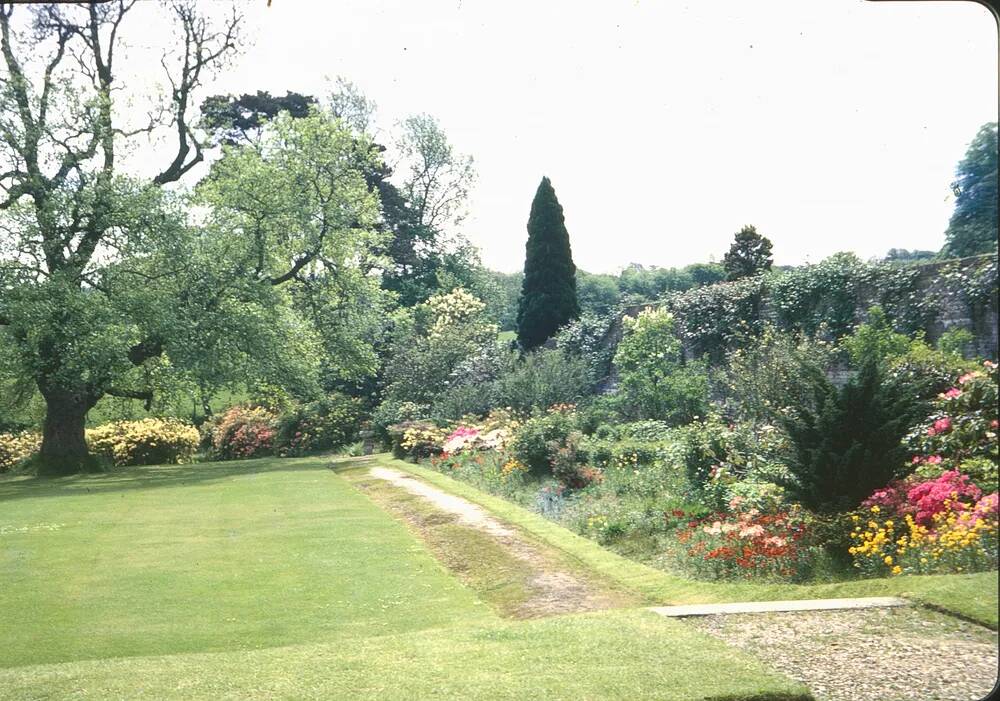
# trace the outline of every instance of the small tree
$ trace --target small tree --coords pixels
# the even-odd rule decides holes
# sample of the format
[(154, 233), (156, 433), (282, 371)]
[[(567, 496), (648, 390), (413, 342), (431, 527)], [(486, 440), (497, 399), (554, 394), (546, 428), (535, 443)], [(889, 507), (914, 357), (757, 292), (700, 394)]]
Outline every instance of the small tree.
[(787, 413), (781, 422), (792, 442), (794, 457), (789, 466), (792, 479), (785, 481), (783, 485), (792, 497), (808, 508), (823, 512), (832, 512), (853, 508), (876, 489), (901, 476), (908, 453), (901, 442), (914, 418), (913, 404), (908, 398), (894, 396), (884, 382), (883, 370), (874, 359), (869, 358), (862, 367), (859, 375), (838, 392), (823, 375), (814, 376), (813, 402)]
[(745, 226), (736, 234), (734, 242), (724, 257), (724, 267), (729, 281), (751, 276), (770, 270), (773, 262), (771, 256), (772, 244), (770, 240), (758, 234), (754, 226)]
[(543, 177), (534, 197), (529, 218), (523, 283), (518, 307), (517, 322), (518, 339), (525, 349), (533, 349), (552, 337), (559, 328), (579, 314), (575, 272), (568, 233), (565, 226), (563, 210), (548, 178)]
[(624, 415), (638, 419), (657, 419), (679, 424), (686, 423), (707, 412), (709, 388), (707, 374), (699, 362), (682, 365), (681, 343), (676, 334), (672, 315), (660, 309), (649, 309), (641, 312), (637, 318), (626, 317), (623, 321), (624, 335), (615, 355), (614, 364), (619, 374), (619, 397)]

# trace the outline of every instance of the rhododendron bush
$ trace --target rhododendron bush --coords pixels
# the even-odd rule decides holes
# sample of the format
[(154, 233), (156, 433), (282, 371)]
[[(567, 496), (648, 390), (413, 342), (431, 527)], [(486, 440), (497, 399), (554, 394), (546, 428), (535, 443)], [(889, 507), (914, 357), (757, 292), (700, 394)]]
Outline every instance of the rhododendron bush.
[(264, 456), (272, 453), (277, 432), (276, 426), (277, 414), (263, 407), (247, 407), (235, 406), (205, 424), (202, 428), (205, 438), (210, 444), (210, 451), (213, 458), (220, 459), (234, 459)]
[(905, 439), (913, 454), (911, 462), (918, 476), (926, 478), (935, 477), (947, 470), (960, 470), (987, 491), (995, 491), (998, 459), (998, 387), (997, 364), (986, 360), (982, 369), (962, 375), (951, 388), (940, 394), (935, 404), (935, 410), (928, 419), (914, 428)]

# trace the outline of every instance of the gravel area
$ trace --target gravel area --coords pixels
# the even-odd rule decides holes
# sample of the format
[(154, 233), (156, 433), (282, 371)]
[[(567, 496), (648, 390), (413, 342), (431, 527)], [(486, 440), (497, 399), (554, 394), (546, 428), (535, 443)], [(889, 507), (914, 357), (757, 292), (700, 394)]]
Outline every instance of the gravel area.
[(751, 653), (790, 677), (807, 684), (818, 701), (977, 701), (988, 696), (998, 677), (998, 637), (995, 631), (917, 606), (905, 608), (717, 615), (685, 619), (687, 623)]

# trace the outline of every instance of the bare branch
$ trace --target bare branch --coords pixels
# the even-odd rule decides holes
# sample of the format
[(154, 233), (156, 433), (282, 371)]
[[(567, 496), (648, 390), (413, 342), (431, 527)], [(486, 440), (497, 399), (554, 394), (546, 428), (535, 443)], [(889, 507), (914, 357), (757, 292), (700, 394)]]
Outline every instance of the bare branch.
[(203, 160), (203, 146), (188, 121), (189, 102), (193, 90), (202, 84), (203, 71), (209, 71), (219, 67), (227, 55), (238, 47), (239, 40), (238, 31), (242, 19), (234, 9), (233, 14), (227, 21), (224, 30), (217, 32), (212, 31), (206, 19), (196, 11), (193, 3), (179, 0), (173, 3), (172, 8), (180, 23), (184, 37), (184, 46), (179, 74), (175, 77), (168, 71), (168, 78), (171, 84), (174, 109), (173, 119), (176, 129), (178, 148), (173, 161), (152, 180), (157, 185), (175, 182)]

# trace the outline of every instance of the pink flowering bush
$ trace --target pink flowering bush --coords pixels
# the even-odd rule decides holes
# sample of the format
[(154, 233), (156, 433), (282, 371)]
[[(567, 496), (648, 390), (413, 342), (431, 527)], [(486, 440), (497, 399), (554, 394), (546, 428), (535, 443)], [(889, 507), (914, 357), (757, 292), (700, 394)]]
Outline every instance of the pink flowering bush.
[(955, 385), (939, 395), (935, 403), (935, 410), (927, 419), (912, 430), (905, 440), (913, 455), (911, 463), (918, 477), (927, 479), (935, 478), (943, 472), (959, 470), (985, 491), (990, 492), (997, 488), (998, 444), (998, 371), (996, 363), (985, 361), (982, 369), (967, 373), (957, 378)]
[[(970, 481), (968, 476), (953, 470), (945, 472), (935, 479), (920, 481), (912, 477), (907, 480), (896, 481), (876, 491), (860, 504), (865, 513), (876, 507), (876, 512), (889, 517), (901, 518), (909, 515), (920, 525), (927, 526), (933, 522), (935, 515), (949, 510), (957, 512), (973, 511), (983, 496), (982, 490)], [(988, 508), (988, 501), (983, 508)]]
[(207, 431), (211, 444), (210, 454), (216, 459), (238, 459), (256, 457), (272, 454), (277, 433), (276, 422), (277, 416), (267, 408), (234, 406), (202, 428)]

